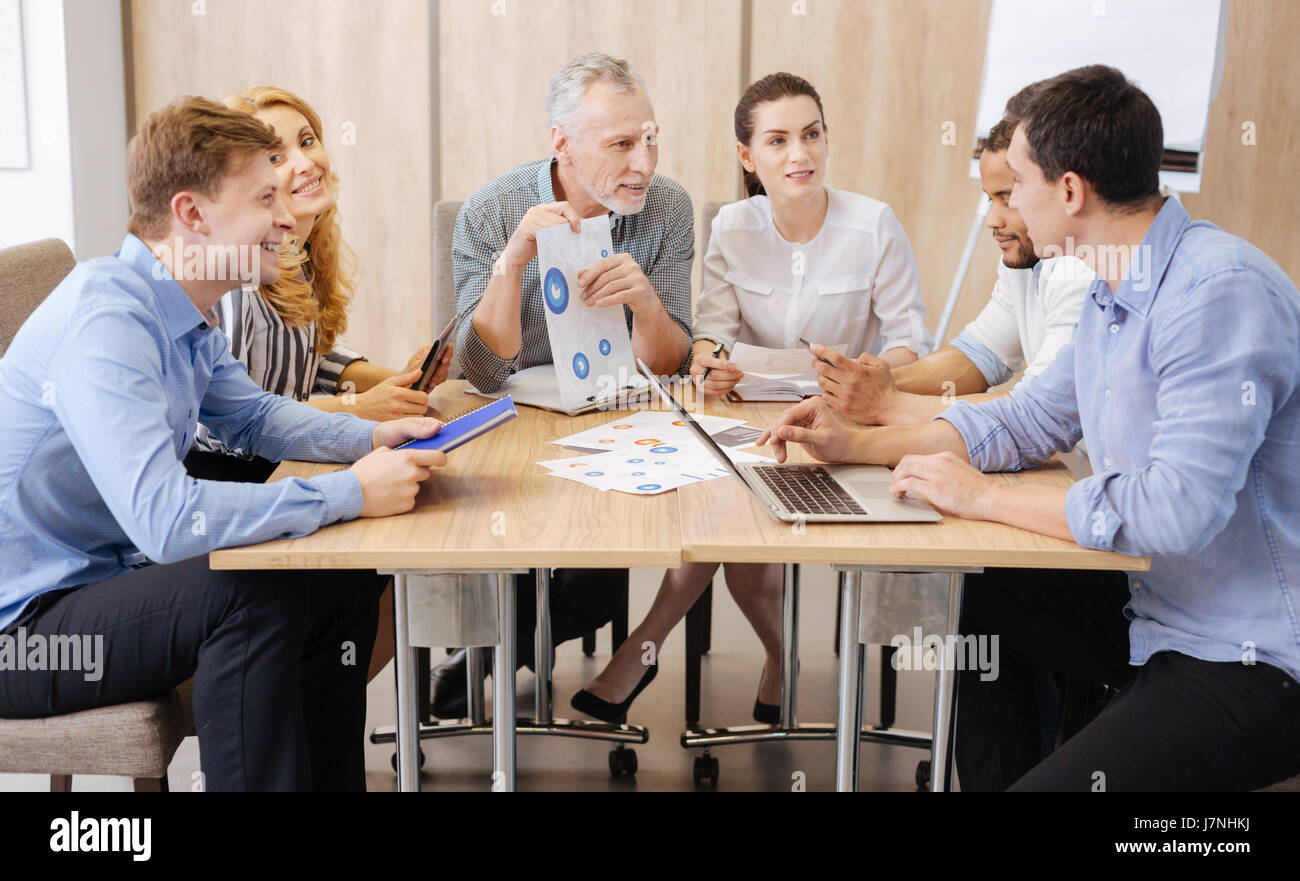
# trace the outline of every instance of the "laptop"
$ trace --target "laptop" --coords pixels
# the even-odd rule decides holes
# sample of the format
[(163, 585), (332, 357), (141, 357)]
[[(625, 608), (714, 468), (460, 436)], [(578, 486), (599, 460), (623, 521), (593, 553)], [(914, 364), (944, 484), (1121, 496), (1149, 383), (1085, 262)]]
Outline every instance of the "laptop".
[(876, 465), (787, 464), (732, 463), (722, 448), (692, 416), (639, 358), (638, 365), (662, 398), (726, 468), (734, 473), (757, 500), (776, 519), (786, 522), (936, 522), (943, 516), (925, 501), (911, 496), (898, 500), (891, 491), (892, 473), (888, 467)]

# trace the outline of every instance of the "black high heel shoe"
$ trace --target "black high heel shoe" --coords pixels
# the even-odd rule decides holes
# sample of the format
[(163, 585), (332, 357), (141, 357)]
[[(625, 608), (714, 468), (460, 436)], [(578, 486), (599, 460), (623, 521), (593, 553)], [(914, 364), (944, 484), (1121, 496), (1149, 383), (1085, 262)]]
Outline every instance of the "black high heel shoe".
[(647, 687), (657, 674), (657, 663), (649, 666), (639, 683), (627, 698), (616, 704), (600, 699), (583, 688), (570, 699), (570, 706), (577, 711), (605, 722), (618, 725), (625, 723), (629, 707), (638, 695)]
[[(781, 709), (779, 705), (766, 704), (762, 702), (756, 697), (752, 715), (755, 721), (762, 724), (775, 725), (780, 724), (781, 718)], [(764, 676), (761, 676), (759, 690), (761, 694)]]

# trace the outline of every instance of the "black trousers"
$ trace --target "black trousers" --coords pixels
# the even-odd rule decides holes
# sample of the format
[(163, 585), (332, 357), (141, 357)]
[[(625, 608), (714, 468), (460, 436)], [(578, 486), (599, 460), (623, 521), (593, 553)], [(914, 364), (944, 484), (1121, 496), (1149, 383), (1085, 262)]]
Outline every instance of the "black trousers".
[[(1129, 666), (1128, 621), (1121, 612), (1129, 597), (1127, 578), (1121, 573), (992, 569), (967, 577), (961, 633), (999, 638), (999, 676), (987, 682), (974, 672), (959, 674), (956, 755), (962, 790), (1060, 791), (1245, 790), (1258, 788), (1300, 773), (1300, 684), (1273, 665), (1202, 661), (1176, 652), (1159, 652), (1140, 667)], [(1057, 672), (1121, 689), (1094, 720), (1041, 762), (1034, 668), (1039, 664)]]
[(29, 644), (34, 636), (102, 636), (102, 654), (96, 676), (82, 670), (7, 670), (0, 673), (0, 716), (27, 718), (50, 716), (163, 695), (189, 678), (194, 677), (194, 713), (206, 790), (365, 790), (363, 746), (366, 677), (378, 619), (378, 599), (388, 579), (371, 572), (230, 572), (209, 570), (205, 556), (173, 564), (147, 566), (96, 584), (38, 596), (5, 632), (16, 636), (21, 627)]

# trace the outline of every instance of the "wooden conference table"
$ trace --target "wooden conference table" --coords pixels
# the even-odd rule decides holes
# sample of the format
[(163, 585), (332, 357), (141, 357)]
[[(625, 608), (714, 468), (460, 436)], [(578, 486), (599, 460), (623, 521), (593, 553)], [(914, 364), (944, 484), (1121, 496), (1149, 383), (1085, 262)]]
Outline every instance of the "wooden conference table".
[[(956, 633), (962, 574), (988, 566), (1145, 570), (1147, 560), (1082, 549), (1075, 544), (1000, 525), (949, 518), (934, 524), (809, 524), (798, 530), (767, 515), (733, 478), (715, 479), (651, 497), (604, 491), (549, 475), (536, 461), (574, 455), (550, 441), (607, 422), (617, 414), (608, 410), (572, 417), (520, 406), (519, 418), (453, 452), (418, 495), (415, 509), (404, 515), (334, 524), (308, 536), (212, 552), (212, 569), (371, 569), (394, 574), (395, 660), (398, 693), (396, 738), (400, 790), (418, 790), (415, 645), (495, 645), (496, 670), (515, 670), (514, 574), (536, 568), (675, 567), (685, 560), (834, 564), (841, 574), (840, 695), (837, 726), (837, 789), (856, 789), (858, 736), (861, 712), (858, 615), (863, 572), (952, 572), (948, 633)], [(494, 790), (515, 789), (514, 676), (493, 676)], [(712, 398), (701, 401), (697, 411), (744, 419), (752, 426), (763, 427), (787, 407), (781, 404), (736, 404)], [(935, 755), (947, 756), (954, 698), (953, 676), (940, 665), (936, 702)], [(449, 381), (434, 390), (430, 403), (433, 414), (446, 419), (482, 403), (481, 398), (464, 394), (464, 381)], [(536, 733), (550, 724), (549, 659), (539, 655)], [(1074, 480), (1062, 465), (997, 479), (1067, 485)], [(286, 461), (270, 479), (326, 473), (344, 466)], [(570, 733), (603, 736), (604, 723), (565, 723)], [(793, 728), (792, 686), (783, 689), (784, 726)], [(947, 761), (936, 762), (935, 789), (943, 788)], [(787, 622), (791, 619), (796, 598), (786, 589)], [(793, 683), (793, 663), (787, 663), (782, 684)], [(801, 449), (793, 448), (792, 461), (809, 461)], [(538, 648), (549, 647), (549, 633), (539, 633)], [(544, 600), (545, 575), (539, 577), (539, 599)], [(547, 617), (538, 611), (539, 632)]]

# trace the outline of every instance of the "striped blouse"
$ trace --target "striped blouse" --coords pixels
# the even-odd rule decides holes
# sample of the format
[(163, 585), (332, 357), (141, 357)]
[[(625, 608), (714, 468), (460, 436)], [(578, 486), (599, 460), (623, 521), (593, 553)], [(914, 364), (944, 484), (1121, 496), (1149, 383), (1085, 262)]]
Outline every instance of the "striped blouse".
[[(223, 296), (214, 310), (220, 326), (230, 340), (232, 355), (245, 366), (251, 379), (266, 391), (305, 402), (312, 394), (338, 394), (341, 373), (349, 364), (365, 357), (335, 342), (332, 352), (322, 355), (317, 353), (317, 323), (290, 327), (254, 287), (235, 288)], [(244, 456), (243, 451), (227, 449), (200, 424), (193, 449)]]

